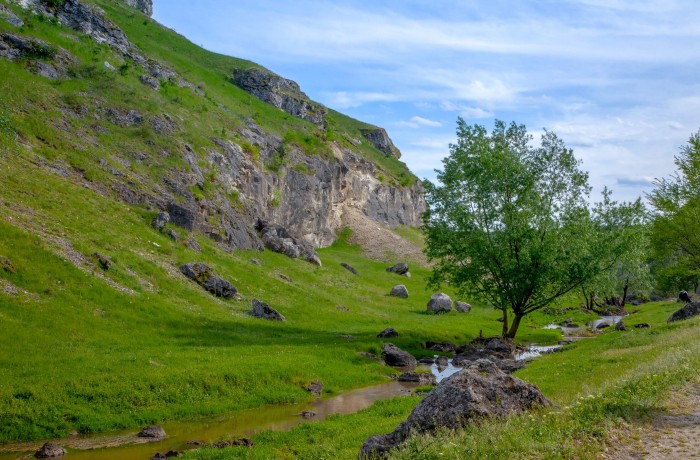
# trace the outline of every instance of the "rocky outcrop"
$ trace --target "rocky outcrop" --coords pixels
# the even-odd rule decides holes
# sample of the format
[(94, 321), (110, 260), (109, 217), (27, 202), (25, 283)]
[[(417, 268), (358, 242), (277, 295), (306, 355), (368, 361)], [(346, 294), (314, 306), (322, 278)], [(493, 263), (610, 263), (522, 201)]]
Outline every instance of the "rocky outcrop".
[(236, 295), (237, 289), (229, 282), (216, 275), (210, 267), (203, 263), (189, 263), (181, 266), (180, 270), (184, 275), (193, 280), (208, 291), (218, 297), (231, 298)]
[(452, 308), (452, 299), (446, 294), (439, 292), (432, 295), (427, 305), (427, 310), (433, 313), (443, 313), (450, 312)]
[(417, 362), (414, 356), (390, 343), (384, 343), (383, 348), (382, 355), (386, 364), (390, 366), (402, 368), (408, 371), (415, 369)]
[(232, 82), (245, 91), (261, 100), (278, 108), (294, 116), (311, 122), (324, 129), (326, 124), (325, 116), (328, 110), (321, 105), (310, 100), (301, 90), (296, 82), (284, 78), (265, 69), (259, 68), (250, 68), (248, 69), (235, 69), (232, 74)]
[(385, 458), (391, 450), (404, 442), (411, 433), (429, 433), (441, 429), (455, 430), (464, 426), (473, 420), (488, 417), (502, 417), (549, 405), (549, 401), (536, 386), (504, 373), (488, 360), (480, 360), (468, 368), (443, 380), (418, 405), (404, 422), (399, 425), (392, 433), (373, 436), (366, 440), (360, 451), (359, 459)]
[(383, 128), (374, 128), (370, 129), (363, 129), (361, 132), (364, 137), (372, 143), (374, 147), (387, 155), (394, 155), (397, 159), (401, 157), (401, 152), (396, 148), (386, 132)]
[(140, 10), (141, 12), (150, 17), (153, 13), (153, 9), (152, 0), (122, 0), (128, 5), (134, 7)]
[(54, 80), (65, 78), (70, 67), (78, 62), (77, 59), (65, 50), (54, 46), (42, 40), (24, 36), (6, 33), (0, 33), (0, 57), (16, 62), (20, 60), (26, 60), (26, 69), (40, 76)]
[(688, 319), (700, 315), (700, 302), (692, 302), (685, 305), (685, 306), (675, 312), (669, 317), (668, 322), (673, 322)]

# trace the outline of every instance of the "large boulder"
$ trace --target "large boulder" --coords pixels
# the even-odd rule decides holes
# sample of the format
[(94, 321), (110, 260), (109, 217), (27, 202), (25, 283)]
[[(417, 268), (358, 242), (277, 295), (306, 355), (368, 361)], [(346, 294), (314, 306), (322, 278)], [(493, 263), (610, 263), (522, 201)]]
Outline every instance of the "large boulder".
[(285, 321), (285, 317), (276, 310), (270, 306), (266, 303), (254, 298), (252, 301), (252, 310), (248, 312), (253, 316), (269, 320), (274, 320), (282, 322)]
[(401, 298), (408, 298), (408, 291), (405, 285), (395, 285), (390, 292), (390, 295), (393, 296)]
[(386, 272), (393, 273), (400, 275), (404, 275), (405, 274), (409, 271), (409, 267), (408, 264), (404, 263), (398, 263), (394, 265), (386, 268)]
[(390, 343), (384, 343), (383, 348), (382, 355), (386, 364), (390, 366), (403, 368), (408, 371), (415, 369), (417, 365), (417, 362), (414, 356)]
[(688, 319), (698, 315), (700, 315), (700, 302), (692, 302), (687, 304), (682, 308), (675, 312), (669, 317), (668, 322), (673, 322)]
[(435, 313), (445, 313), (451, 311), (452, 307), (452, 299), (446, 294), (439, 292), (433, 295), (429, 301), (427, 305), (428, 311)]
[(392, 433), (373, 436), (366, 440), (359, 453), (359, 459), (385, 458), (391, 450), (404, 442), (411, 433), (432, 433), (440, 429), (456, 430), (463, 427), (473, 420), (488, 417), (503, 417), (546, 405), (550, 403), (537, 387), (503, 372), (489, 360), (479, 360), (470, 367), (443, 380), (423, 399), (404, 422), (399, 425)]
[(230, 298), (234, 297), (238, 290), (229, 282), (216, 275), (210, 267), (203, 263), (188, 263), (181, 266), (180, 270), (184, 275), (193, 280), (209, 292), (219, 297)]
[(39, 458), (51, 458), (60, 457), (66, 455), (67, 451), (62, 447), (53, 443), (47, 442), (34, 454), (34, 457)]

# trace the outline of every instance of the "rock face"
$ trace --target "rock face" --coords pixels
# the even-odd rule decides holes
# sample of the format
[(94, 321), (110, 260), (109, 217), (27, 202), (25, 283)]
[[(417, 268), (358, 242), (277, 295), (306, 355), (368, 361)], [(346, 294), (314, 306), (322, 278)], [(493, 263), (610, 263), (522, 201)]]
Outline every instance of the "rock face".
[(122, 0), (128, 5), (134, 7), (138, 9), (146, 15), (150, 17), (153, 13), (153, 9), (152, 0)]
[(401, 298), (408, 298), (408, 291), (405, 285), (395, 285), (390, 292), (390, 295), (393, 296)]
[(698, 315), (700, 315), (700, 302), (692, 302), (687, 304), (682, 308), (675, 312), (669, 317), (668, 322), (671, 322), (688, 319)]
[(428, 311), (435, 313), (446, 313), (451, 311), (452, 307), (452, 301), (450, 297), (444, 293), (438, 292), (433, 295), (429, 301), (427, 305)]
[(206, 290), (218, 297), (231, 298), (236, 295), (237, 289), (229, 282), (216, 275), (210, 267), (203, 263), (189, 263), (181, 266), (180, 271), (189, 278), (195, 281)]
[(390, 343), (384, 343), (382, 354), (387, 365), (395, 367), (405, 368), (407, 370), (411, 370), (415, 369), (417, 362), (414, 356), (407, 352), (402, 350)]
[(401, 157), (401, 152), (396, 148), (386, 132), (383, 128), (376, 128), (372, 129), (368, 129), (362, 130), (362, 135), (367, 139), (379, 150), (388, 155), (394, 155), (397, 159)]
[(311, 122), (323, 128), (326, 124), (325, 116), (328, 110), (321, 105), (310, 100), (300, 89), (297, 83), (291, 80), (285, 79), (265, 69), (259, 68), (235, 69), (232, 75), (233, 83), (259, 99), (280, 109), (294, 116)]
[(269, 320), (274, 320), (284, 322), (286, 318), (276, 310), (268, 305), (268, 304), (257, 299), (252, 299), (252, 309), (249, 313), (253, 316)]
[(39, 458), (51, 458), (60, 457), (66, 455), (67, 451), (62, 447), (53, 443), (47, 442), (34, 454), (34, 457)]
[(502, 417), (516, 413), (520, 413), (538, 407), (549, 405), (549, 401), (535, 386), (504, 373), (488, 360), (479, 360), (468, 368), (441, 381), (410, 414), (407, 420), (400, 424), (392, 433), (373, 436), (366, 440), (359, 453), (360, 459), (384, 458), (391, 450), (405, 441), (412, 432), (419, 433), (433, 432), (441, 428), (458, 429), (475, 419), (487, 417)]

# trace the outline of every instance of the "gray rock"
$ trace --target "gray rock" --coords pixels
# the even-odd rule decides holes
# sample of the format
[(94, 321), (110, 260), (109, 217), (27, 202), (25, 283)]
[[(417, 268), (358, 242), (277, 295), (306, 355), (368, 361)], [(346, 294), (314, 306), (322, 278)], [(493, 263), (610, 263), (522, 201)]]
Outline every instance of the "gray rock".
[(260, 266), (261, 264), (260, 260), (253, 258), (249, 260), (250, 263), (257, 266)]
[(402, 275), (408, 272), (409, 268), (408, 264), (404, 263), (396, 263), (398, 264), (386, 268), (386, 271), (390, 273), (394, 273), (400, 275)]
[(161, 86), (159, 80), (149, 75), (141, 75), (139, 78), (140, 82), (156, 91), (159, 91)]
[(316, 416), (317, 414), (316, 412), (308, 410), (305, 410), (298, 414), (302, 417), (305, 418), (312, 418)]
[(170, 221), (170, 216), (168, 212), (164, 211), (160, 211), (157, 215), (152, 222), (152, 227), (158, 230), (162, 230)]
[(23, 27), (24, 25), (23, 21), (16, 15), (4, 5), (0, 5), (0, 19), (4, 20), (13, 26), (18, 27)]
[(322, 266), (322, 262), (313, 247), (292, 237), (290, 233), (282, 226), (276, 225), (260, 220), (256, 227), (262, 234), (262, 241), (265, 247), (271, 251), (284, 254), (291, 258), (303, 257), (306, 261), (318, 266)]
[(153, 11), (152, 0), (122, 0), (128, 5), (136, 8), (149, 17), (152, 16)]
[(410, 279), (412, 276), (410, 272), (407, 272), (401, 275), (402, 276), (403, 276)]
[(377, 336), (377, 338), (389, 338), (398, 337), (399, 335), (397, 331), (393, 328), (387, 328), (380, 332)]
[(392, 288), (392, 289), (390, 293), (391, 296), (395, 296), (401, 298), (408, 298), (408, 291), (405, 285), (397, 285)]
[(251, 68), (249, 69), (236, 69), (232, 74), (232, 80), (237, 86), (261, 100), (297, 117), (311, 122), (324, 129), (326, 124), (325, 116), (328, 110), (321, 105), (310, 100), (300, 89), (297, 83), (279, 76), (265, 69), (259, 68)]
[(248, 313), (253, 316), (269, 320), (274, 320), (284, 322), (286, 318), (276, 310), (270, 306), (266, 303), (254, 298), (252, 301), (252, 310)]
[(668, 322), (673, 322), (688, 319), (698, 315), (700, 315), (700, 302), (692, 302), (687, 304), (679, 310), (675, 312), (669, 317)]
[(372, 143), (374, 147), (387, 155), (394, 155), (397, 159), (401, 157), (401, 152), (396, 148), (386, 132), (383, 128), (375, 128), (371, 129), (365, 129), (361, 130), (362, 135)]
[(174, 203), (169, 203), (167, 211), (169, 215), (170, 222), (191, 232), (194, 230), (196, 222), (196, 215), (192, 210)]
[(139, 437), (145, 438), (162, 439), (166, 437), (166, 432), (162, 427), (154, 425), (150, 425), (152, 426), (147, 426), (142, 429), (137, 435)]
[(320, 396), (324, 386), (320, 381), (314, 381), (304, 387), (305, 390), (313, 394), (318, 397)]
[(39, 458), (47, 458), (60, 457), (66, 455), (67, 451), (62, 447), (58, 445), (53, 443), (47, 442), (34, 454), (34, 457)]
[(359, 453), (359, 459), (385, 458), (392, 449), (400, 445), (413, 433), (433, 433), (440, 429), (455, 430), (461, 428), (473, 420), (488, 417), (504, 417), (551, 404), (536, 386), (504, 373), (488, 360), (479, 360), (468, 368), (443, 380), (419, 403), (406, 420), (399, 425), (392, 433), (373, 436), (366, 440)]
[(454, 303), (454, 308), (457, 312), (462, 313), (468, 313), (471, 311), (472, 307), (469, 303), (464, 302), (455, 300)]
[(439, 292), (434, 294), (428, 302), (427, 307), (428, 311), (435, 313), (445, 313), (451, 311), (452, 307), (452, 301), (450, 297), (443, 293)]
[(169, 236), (172, 240), (176, 242), (179, 241), (179, 237), (178, 233), (174, 230), (170, 228), (167, 228), (164, 233)]
[(434, 351), (446, 353), (454, 353), (456, 349), (456, 345), (451, 342), (447, 341), (440, 342), (438, 343), (430, 341), (427, 341), (425, 345), (427, 349)]
[(384, 343), (382, 354), (385, 362), (388, 366), (403, 368), (408, 371), (415, 369), (417, 362), (414, 356), (390, 343)]
[(417, 383), (420, 385), (436, 385), (437, 381), (436, 377), (431, 373), (422, 373), (410, 372), (406, 372), (399, 376), (398, 381), (402, 382), (406, 382)]
[(236, 295), (237, 289), (229, 282), (216, 275), (210, 267), (203, 263), (188, 263), (180, 266), (180, 271), (189, 278), (195, 281), (206, 290), (218, 297), (231, 298)]
[(627, 328), (623, 320), (621, 318), (615, 325), (615, 330), (618, 331), (627, 331)]
[(190, 234), (186, 240), (185, 245), (187, 248), (196, 252), (202, 252), (202, 248), (194, 237), (194, 236)]
[(446, 368), (449, 364), (449, 360), (447, 357), (443, 356), (439, 356), (439, 357), (435, 359), (435, 363), (438, 367), (439, 369), (442, 368)]
[(339, 264), (344, 268), (349, 271), (353, 274), (357, 276), (359, 274), (356, 269), (346, 263), (343, 262)]

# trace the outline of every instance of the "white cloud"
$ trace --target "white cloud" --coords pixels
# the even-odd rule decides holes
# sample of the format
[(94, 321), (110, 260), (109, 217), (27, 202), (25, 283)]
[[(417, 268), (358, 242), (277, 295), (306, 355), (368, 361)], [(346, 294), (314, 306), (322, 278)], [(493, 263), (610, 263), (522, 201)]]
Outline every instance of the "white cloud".
[(413, 116), (407, 121), (400, 121), (398, 124), (401, 126), (409, 127), (414, 129), (422, 127), (441, 127), (442, 123), (441, 122), (418, 116)]
[(490, 111), (477, 107), (473, 107), (468, 105), (462, 104), (458, 104), (448, 101), (442, 101), (440, 104), (440, 108), (443, 110), (453, 112), (459, 112), (462, 117), (466, 119), (479, 119), (493, 117), (494, 113)]

